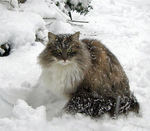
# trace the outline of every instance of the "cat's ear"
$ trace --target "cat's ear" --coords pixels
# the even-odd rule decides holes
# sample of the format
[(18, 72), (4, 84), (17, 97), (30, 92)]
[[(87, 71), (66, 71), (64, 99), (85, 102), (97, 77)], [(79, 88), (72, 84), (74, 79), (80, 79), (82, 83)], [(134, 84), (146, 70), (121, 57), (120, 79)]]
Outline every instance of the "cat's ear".
[(75, 33), (70, 37), (74, 40), (80, 41), (79, 40), (80, 32), (75, 32), (77, 33)]
[(50, 32), (48, 32), (48, 38), (50, 43), (53, 43), (55, 41), (56, 37), (56, 35)]

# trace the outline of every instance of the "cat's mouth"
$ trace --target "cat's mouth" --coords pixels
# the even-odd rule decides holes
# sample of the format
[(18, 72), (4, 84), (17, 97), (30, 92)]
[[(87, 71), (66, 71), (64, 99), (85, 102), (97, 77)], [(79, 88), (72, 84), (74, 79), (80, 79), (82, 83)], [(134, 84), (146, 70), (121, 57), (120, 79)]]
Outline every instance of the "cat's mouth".
[(59, 59), (58, 64), (65, 66), (68, 65), (72, 63), (71, 61), (67, 60), (63, 61), (65, 60), (60, 60)]

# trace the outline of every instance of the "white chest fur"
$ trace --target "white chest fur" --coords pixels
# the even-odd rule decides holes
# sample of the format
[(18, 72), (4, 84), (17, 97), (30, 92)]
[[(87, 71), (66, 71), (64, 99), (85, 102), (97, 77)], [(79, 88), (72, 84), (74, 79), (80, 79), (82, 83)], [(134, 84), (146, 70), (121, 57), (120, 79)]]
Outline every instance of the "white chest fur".
[(43, 69), (40, 79), (43, 86), (49, 90), (53, 95), (60, 97), (65, 96), (65, 94), (69, 93), (74, 91), (83, 77), (83, 73), (77, 65), (78, 64), (72, 63), (70, 63), (66, 65), (64, 65), (61, 63), (56, 63), (52, 65), (51, 64), (50, 68)]

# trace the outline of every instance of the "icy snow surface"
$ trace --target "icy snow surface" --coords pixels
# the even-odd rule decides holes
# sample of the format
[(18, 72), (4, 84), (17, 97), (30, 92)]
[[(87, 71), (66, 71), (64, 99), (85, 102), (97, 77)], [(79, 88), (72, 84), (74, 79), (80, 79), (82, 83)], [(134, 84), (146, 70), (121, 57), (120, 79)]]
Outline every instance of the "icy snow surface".
[[(50, 7), (50, 0), (27, 0), (27, 2), (23, 5), (16, 6), (16, 9), (8, 10), (7, 6), (0, 2), (0, 44), (10, 41), (12, 48), (11, 54), (7, 57), (0, 57), (0, 131), (109, 131), (107, 130), (116, 131), (150, 131), (150, 85), (150, 54), (149, 56), (150, 48), (150, 0), (92, 0), (93, 11), (92, 9), (87, 16), (81, 16), (74, 12), (72, 17), (76, 20), (85, 20), (90, 22), (87, 24), (81, 24), (84, 26), (76, 26), (71, 25), (65, 21), (65, 18), (54, 5)], [(77, 31), (81, 31), (81, 38), (95, 38), (100, 40), (117, 56), (124, 68), (129, 78), (131, 88), (141, 105), (141, 112), (140, 116), (135, 116), (135, 114), (131, 114), (127, 117), (120, 117), (116, 120), (113, 120), (106, 116), (106, 117), (97, 120), (93, 120), (80, 114), (73, 116), (65, 114), (56, 116), (48, 120), (51, 114), (47, 112), (46, 105), (42, 104), (36, 108), (29, 106), (30, 101), (26, 99), (36, 85), (41, 72), (41, 70), (37, 62), (37, 57), (44, 47), (40, 42), (35, 42), (35, 35), (40, 33), (42, 37), (47, 30), (57, 33), (69, 33)], [(58, 19), (51, 21), (46, 21), (42, 19), (50, 17), (55, 17)], [(57, 107), (55, 103), (54, 110), (62, 103), (57, 103)], [(47, 97), (43, 95), (42, 97)]]

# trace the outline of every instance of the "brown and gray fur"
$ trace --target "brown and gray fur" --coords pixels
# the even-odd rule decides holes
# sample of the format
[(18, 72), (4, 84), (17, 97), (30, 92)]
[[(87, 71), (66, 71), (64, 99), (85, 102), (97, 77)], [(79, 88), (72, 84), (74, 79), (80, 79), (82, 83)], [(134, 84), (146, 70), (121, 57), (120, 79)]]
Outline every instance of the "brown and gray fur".
[[(82, 92), (90, 92), (90, 94), (95, 94), (98, 96), (104, 96), (105, 99), (111, 98), (115, 100), (117, 100), (118, 96), (120, 98), (133, 96), (130, 90), (129, 83), (128, 79), (123, 69), (118, 60), (100, 41), (92, 39), (85, 39), (79, 40), (79, 32), (78, 32), (74, 34), (62, 35), (64, 34), (55, 35), (49, 32), (48, 37), (49, 35), (49, 41), (46, 47), (39, 57), (39, 61), (41, 65), (43, 68), (47, 68), (51, 67), (51, 64), (55, 61), (54, 58), (58, 60), (56, 61), (63, 60), (74, 61), (78, 66), (81, 71), (82, 75), (82, 78), (78, 81), (70, 81), (71, 83), (75, 82), (73, 89), (70, 93), (66, 92), (66, 95), (71, 97), (72, 98), (77, 95), (79, 91), (82, 95)], [(134, 109), (129, 109), (129, 110), (137, 112), (139, 111), (139, 105), (137, 101), (136, 102), (136, 106), (130, 106)]]

